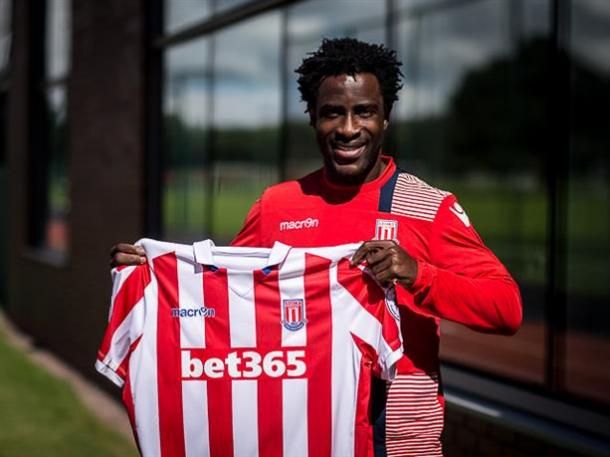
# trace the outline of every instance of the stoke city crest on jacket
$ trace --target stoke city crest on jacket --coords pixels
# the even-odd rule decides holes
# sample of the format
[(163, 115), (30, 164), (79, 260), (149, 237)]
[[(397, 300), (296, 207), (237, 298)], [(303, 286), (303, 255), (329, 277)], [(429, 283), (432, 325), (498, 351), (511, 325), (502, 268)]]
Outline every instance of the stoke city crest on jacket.
[(376, 219), (375, 240), (392, 240), (398, 243), (397, 233), (398, 231), (398, 221), (394, 220), (382, 219)]

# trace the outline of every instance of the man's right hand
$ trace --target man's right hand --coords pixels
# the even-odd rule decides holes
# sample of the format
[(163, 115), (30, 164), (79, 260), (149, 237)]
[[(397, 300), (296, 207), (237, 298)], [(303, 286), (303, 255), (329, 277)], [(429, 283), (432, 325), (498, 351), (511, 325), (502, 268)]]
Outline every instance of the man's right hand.
[(125, 266), (140, 265), (146, 262), (145, 252), (142, 247), (124, 243), (118, 243), (111, 248), (110, 255), (110, 266), (113, 267)]

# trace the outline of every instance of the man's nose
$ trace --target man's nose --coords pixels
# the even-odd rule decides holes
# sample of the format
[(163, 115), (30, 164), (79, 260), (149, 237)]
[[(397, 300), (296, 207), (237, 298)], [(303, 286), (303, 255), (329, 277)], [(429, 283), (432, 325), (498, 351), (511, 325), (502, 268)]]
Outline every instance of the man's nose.
[(353, 115), (349, 114), (343, 118), (343, 120), (336, 131), (337, 135), (344, 138), (348, 140), (353, 138), (359, 135), (360, 131), (360, 126), (356, 119), (354, 119)]

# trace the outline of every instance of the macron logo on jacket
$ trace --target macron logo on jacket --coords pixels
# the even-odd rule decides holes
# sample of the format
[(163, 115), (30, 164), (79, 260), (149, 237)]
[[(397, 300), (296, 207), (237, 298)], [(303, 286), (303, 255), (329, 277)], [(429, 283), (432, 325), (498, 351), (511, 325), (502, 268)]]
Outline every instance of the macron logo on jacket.
[(281, 221), (279, 225), (279, 230), (282, 231), (299, 229), (308, 228), (317, 228), (319, 225), (319, 220), (315, 218), (308, 217), (308, 218), (302, 220), (296, 221)]

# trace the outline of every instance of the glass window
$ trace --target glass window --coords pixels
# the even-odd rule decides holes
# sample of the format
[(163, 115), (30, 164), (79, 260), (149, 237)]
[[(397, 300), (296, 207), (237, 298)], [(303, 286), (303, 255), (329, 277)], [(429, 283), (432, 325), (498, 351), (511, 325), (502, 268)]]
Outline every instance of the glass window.
[(209, 54), (209, 40), (203, 38), (169, 49), (165, 56), (165, 84), (163, 102), (164, 141), (165, 166), (163, 178), (163, 196), (162, 207), (164, 237), (176, 241), (190, 242), (207, 236), (209, 228), (206, 222), (209, 218), (208, 211), (208, 187), (210, 103)]
[[(294, 71), (307, 53), (317, 49), (322, 39), (347, 36), (382, 44), (390, 36), (403, 64), (404, 86), (393, 112), (387, 146), (401, 167), (458, 196), (482, 238), (513, 274), (520, 286), (524, 304), (524, 324), (515, 337), (483, 335), (451, 322), (442, 322), (441, 354), (445, 361), (514, 380), (555, 389), (554, 379), (559, 379), (558, 390), (593, 400), (609, 402), (610, 369), (598, 361), (610, 358), (610, 332), (605, 327), (610, 288), (610, 160), (605, 109), (610, 103), (610, 7), (600, 0), (573, 0), (565, 4), (570, 7), (570, 67), (571, 101), (566, 100), (565, 117), (571, 119), (569, 161), (569, 171), (564, 194), (551, 203), (550, 183), (554, 180), (552, 138), (558, 117), (551, 102), (554, 64), (550, 56), (554, 0), (303, 0), (227, 27), (183, 44), (171, 45), (164, 51), (163, 136), (164, 141), (163, 224), (166, 238), (186, 242), (212, 236), (220, 245), (229, 242), (241, 226), (248, 209), (264, 188), (283, 177), (297, 178), (322, 165)], [(66, 214), (68, 182), (59, 164), (65, 160), (65, 89), (45, 87), (52, 124), (53, 159), (48, 180), (52, 189), (51, 214)], [(250, 2), (246, 0), (165, 0), (165, 33), (173, 33)], [(545, 309), (551, 271), (550, 234), (559, 234), (567, 249), (558, 256), (566, 302), (554, 305), (566, 311), (566, 332), (546, 320)], [(68, 65), (58, 57), (46, 77), (61, 80)], [(549, 220), (554, 204), (566, 210), (566, 226)], [(62, 55), (62, 38), (51, 38), (58, 42), (46, 53)], [(547, 333), (560, 337), (557, 347), (547, 348)], [(68, 23), (70, 19), (51, 13), (49, 21)], [(553, 380), (547, 378), (551, 361), (558, 370)], [(392, 29), (388, 31), (388, 4), (392, 7)]]
[(215, 11), (216, 13), (220, 13), (240, 5), (247, 3), (252, 0), (216, 0), (215, 3)]
[(230, 241), (240, 228), (249, 208), (265, 187), (278, 181), (279, 143), (281, 107), (280, 100), (280, 46), (281, 16), (277, 11), (253, 19), (222, 31), (215, 36), (213, 139), (212, 229), (211, 234), (215, 240), (221, 243)]
[(610, 403), (610, 363), (610, 331), (608, 324), (610, 317), (610, 150), (607, 122), (610, 103), (610, 3), (588, 0), (571, 2), (571, 82), (572, 86), (571, 139), (569, 157), (569, 174), (567, 192), (566, 266), (567, 310), (567, 328), (565, 344), (565, 387), (568, 391), (593, 400)]
[(164, 14), (164, 30), (167, 35), (196, 24), (201, 21), (208, 18), (211, 14), (211, 9), (212, 0), (165, 0), (164, 5), (165, 9)]
[(286, 174), (288, 178), (298, 178), (321, 166), (322, 162), (315, 141), (314, 133), (310, 126), (308, 117), (305, 113), (306, 105), (301, 101), (297, 86), (298, 77), (294, 72), (308, 52), (316, 51), (324, 37), (331, 38), (348, 36), (374, 43), (385, 43), (385, 1), (375, 0), (315, 0), (297, 4), (287, 9), (287, 74), (283, 77), (287, 78), (287, 141)]
[(68, 245), (68, 238), (66, 218), (69, 211), (69, 195), (66, 156), (66, 112), (67, 108), (66, 91), (63, 85), (48, 88), (47, 95), (49, 140), (48, 145), (50, 158), (46, 178), (47, 182), (48, 214), (45, 233), (44, 246), (54, 251), (66, 252)]
[(198, 24), (211, 18), (212, 14), (219, 14), (238, 6), (249, 2), (253, 0), (164, 0), (164, 30), (166, 34), (172, 34), (181, 30)]
[(446, 360), (533, 383), (544, 383), (545, 351), (545, 323), (544, 318), (548, 200), (546, 188), (544, 154), (546, 145), (539, 129), (546, 121), (545, 85), (548, 80), (547, 50), (549, 10), (548, 2), (537, 1), (525, 8), (525, 3), (506, 0), (489, 0), (468, 2), (419, 2), (414, 8), (411, 0), (398, 0), (397, 5), (397, 45), (405, 76), (405, 84), (392, 118), (398, 145), (396, 156), (401, 166), (433, 184), (456, 194), (485, 242), (504, 263), (520, 284), (524, 301), (524, 325), (515, 337), (482, 335), (453, 323), (443, 322), (442, 356)]
[(69, 70), (70, 62), (70, 35), (71, 25), (70, 0), (48, 0), (47, 6), (45, 52), (46, 60), (46, 79), (50, 80), (66, 76)]
[[(0, 0), (0, 84), (4, 78), (4, 74), (8, 67), (10, 54), (11, 34), (11, 0)], [(4, 90), (1, 87), (0, 90)]]
[(35, 176), (36, 184), (32, 189), (30, 228), (30, 244), (47, 252), (49, 259), (63, 259), (68, 249), (69, 240), (68, 215), (70, 210), (67, 142), (67, 82), (70, 66), (71, 2), (67, 0), (47, 0), (43, 49), (44, 53), (44, 73), (39, 75), (37, 96), (41, 101), (39, 106), (43, 112), (35, 117), (35, 129), (39, 131), (39, 139), (32, 154), (32, 172)]

